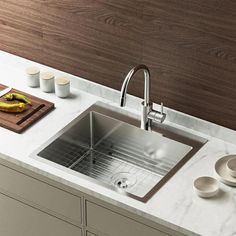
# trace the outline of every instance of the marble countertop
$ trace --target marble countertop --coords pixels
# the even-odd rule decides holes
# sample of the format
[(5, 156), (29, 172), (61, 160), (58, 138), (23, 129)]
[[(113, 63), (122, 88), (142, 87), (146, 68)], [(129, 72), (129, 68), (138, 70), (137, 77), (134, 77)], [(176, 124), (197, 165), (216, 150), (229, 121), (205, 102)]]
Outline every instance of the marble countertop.
[[(0, 51), (0, 83), (10, 86), (55, 103), (56, 109), (46, 116), (23, 133), (17, 134), (4, 128), (0, 128), (0, 156), (5, 159), (61, 182), (86, 193), (92, 195), (151, 220), (189, 235), (225, 236), (236, 235), (236, 189), (220, 183), (220, 191), (217, 197), (209, 199), (203, 199), (196, 196), (193, 190), (193, 180), (200, 176), (215, 176), (214, 169), (215, 162), (224, 155), (232, 154), (236, 153), (236, 132), (168, 109), (166, 111), (169, 118), (166, 122), (170, 125), (181, 128), (192, 133), (199, 135), (209, 140), (200, 151), (177, 172), (146, 204), (119, 194), (89, 181), (70, 174), (29, 157), (31, 153), (95, 102), (100, 101), (117, 106), (117, 91), (112, 90), (76, 77), (4, 52)], [(66, 99), (57, 98), (54, 93), (44, 93), (38, 88), (30, 88), (26, 86), (25, 69), (31, 65), (38, 65), (42, 71), (50, 70), (57, 76), (66, 76), (71, 79), (72, 85), (71, 96)], [(141, 100), (137, 98), (129, 97), (128, 102), (135, 117), (138, 115), (138, 110), (132, 108)]]

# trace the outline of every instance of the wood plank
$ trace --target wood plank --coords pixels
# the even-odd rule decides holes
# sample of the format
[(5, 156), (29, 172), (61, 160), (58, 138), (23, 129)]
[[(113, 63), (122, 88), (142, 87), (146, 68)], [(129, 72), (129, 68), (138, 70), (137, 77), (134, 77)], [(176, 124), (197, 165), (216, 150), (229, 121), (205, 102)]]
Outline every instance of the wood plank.
[[(210, 1), (212, 5), (204, 1), (192, 1), (190, 5), (186, 0), (178, 4), (173, 1), (150, 1), (145, 7), (145, 14), (144, 18), (146, 23), (145, 32), (146, 37), (143, 56), (144, 62), (150, 66), (154, 77), (158, 77), (158, 80), (153, 85), (154, 91), (160, 91), (159, 94), (152, 92), (152, 99), (156, 101), (163, 101), (167, 106), (207, 120), (227, 126), (235, 129), (236, 125), (235, 118), (236, 92), (235, 72), (236, 74), (236, 52), (235, 48), (236, 30), (236, 19), (235, 10), (236, 5), (231, 9), (224, 3), (223, 5), (217, 1)], [(223, 18), (222, 17), (227, 11), (227, 15)]]
[(35, 1), (27, 0), (16, 1), (14, 0), (0, 0), (0, 50), (2, 50), (41, 62), (43, 58), (42, 51), (42, 39), (43, 37), (42, 32), (41, 9), (41, 0), (33, 0)]
[[(117, 75), (123, 79), (127, 70), (130, 66), (141, 62), (142, 42), (137, 31), (142, 29), (136, 28), (132, 31), (129, 22), (141, 21), (138, 17), (126, 15), (119, 16), (116, 12), (120, 10), (107, 4), (102, 4), (98, 1), (86, 1), (87, 5), (82, 1), (77, 1), (72, 3), (73, 7), (66, 6), (65, 1), (46, 1), (43, 12), (43, 17), (45, 20), (43, 31), (44, 35), (44, 49), (47, 53), (46, 64), (53, 60), (54, 66), (77, 75), (87, 78), (96, 82), (100, 81), (104, 85), (110, 85), (111, 81), (116, 88), (120, 88), (120, 81), (116, 79)], [(124, 34), (124, 39), (119, 36)], [(129, 53), (131, 49), (133, 52)], [(112, 70), (108, 69), (113, 68)]]

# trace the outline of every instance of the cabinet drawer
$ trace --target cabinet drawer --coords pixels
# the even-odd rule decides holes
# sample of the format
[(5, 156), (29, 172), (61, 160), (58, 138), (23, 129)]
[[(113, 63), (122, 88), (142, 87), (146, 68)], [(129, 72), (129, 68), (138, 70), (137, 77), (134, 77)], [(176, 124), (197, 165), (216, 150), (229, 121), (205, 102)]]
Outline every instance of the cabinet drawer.
[(0, 165), (0, 191), (6, 194), (26, 203), (49, 213), (55, 215), (60, 218), (75, 224), (77, 225), (81, 224), (81, 201), (80, 197), (74, 195), (45, 183), (12, 169), (2, 165)]
[(164, 233), (153, 228), (138, 222), (132, 219), (119, 214), (108, 209), (100, 206), (96, 204), (86, 201), (86, 220), (87, 226), (92, 228), (100, 232), (110, 236), (141, 236), (145, 235), (152, 236), (168, 236), (168, 234)]
[(34, 208), (27, 205), (14, 199), (0, 193), (0, 235), (3, 236), (44, 236), (42, 235), (49, 236), (66, 236), (64, 235), (73, 236), (82, 236), (81, 229), (78, 227), (66, 222)]

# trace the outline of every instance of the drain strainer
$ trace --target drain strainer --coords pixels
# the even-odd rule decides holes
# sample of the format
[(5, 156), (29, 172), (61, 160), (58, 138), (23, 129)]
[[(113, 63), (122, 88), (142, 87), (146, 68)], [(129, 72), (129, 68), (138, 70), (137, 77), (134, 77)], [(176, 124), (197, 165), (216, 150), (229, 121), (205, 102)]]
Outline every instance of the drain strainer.
[(127, 172), (119, 172), (121, 173), (116, 173), (116, 174), (112, 176), (111, 180), (112, 184), (119, 188), (123, 189), (127, 189), (133, 186), (137, 182), (135, 177), (131, 174)]

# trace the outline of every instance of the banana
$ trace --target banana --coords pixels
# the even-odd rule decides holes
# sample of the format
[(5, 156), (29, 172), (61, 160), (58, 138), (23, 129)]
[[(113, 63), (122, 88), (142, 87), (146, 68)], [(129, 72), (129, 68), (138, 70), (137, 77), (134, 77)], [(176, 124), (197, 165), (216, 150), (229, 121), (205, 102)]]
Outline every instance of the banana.
[(21, 94), (15, 93), (10, 93), (5, 96), (4, 97), (5, 99), (9, 101), (16, 100), (20, 101), (29, 105), (32, 105), (30, 100), (25, 96)]
[(22, 112), (24, 111), (26, 107), (25, 103), (10, 104), (2, 102), (0, 102), (0, 111), (14, 113)]

